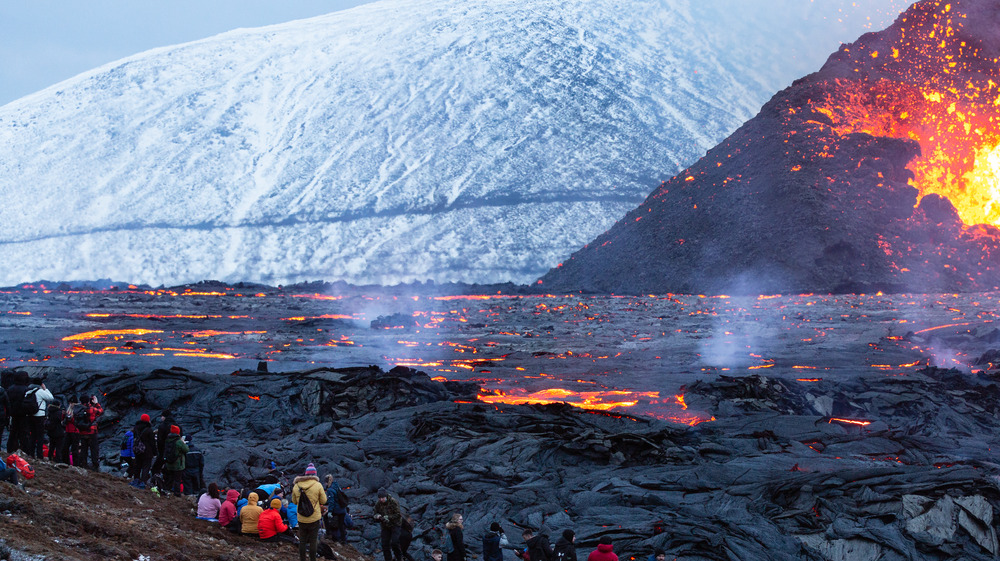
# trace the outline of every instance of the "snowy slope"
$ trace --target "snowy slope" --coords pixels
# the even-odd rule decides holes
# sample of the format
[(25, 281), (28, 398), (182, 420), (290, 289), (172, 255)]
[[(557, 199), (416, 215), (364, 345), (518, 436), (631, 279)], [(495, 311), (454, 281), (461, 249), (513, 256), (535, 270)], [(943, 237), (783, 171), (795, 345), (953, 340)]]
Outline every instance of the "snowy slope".
[(803, 25), (803, 16), (820, 9), (800, 2), (764, 2), (756, 12), (734, 10), (731, 2), (652, 0), (623, 3), (610, 0), (525, 1), (388, 0), (329, 15), (260, 29), (238, 30), (189, 44), (150, 51), (95, 70), (0, 108), (0, 257), (0, 285), (39, 279), (67, 280), (101, 278), (167, 284), (207, 279), (280, 283), (320, 279), (382, 284), (425, 279), (479, 282), (531, 281), (636, 206), (650, 191), (748, 119), (773, 92), (820, 65), (826, 52), (858, 35), (816, 17)]

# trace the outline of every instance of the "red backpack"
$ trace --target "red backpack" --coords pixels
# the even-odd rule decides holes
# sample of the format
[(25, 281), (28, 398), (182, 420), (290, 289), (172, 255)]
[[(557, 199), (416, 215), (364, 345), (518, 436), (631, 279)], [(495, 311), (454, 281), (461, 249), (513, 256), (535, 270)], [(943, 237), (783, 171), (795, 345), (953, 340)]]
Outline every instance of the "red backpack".
[(6, 459), (7, 465), (14, 469), (25, 479), (32, 479), (36, 476), (34, 470), (30, 464), (22, 458), (16, 454), (10, 454)]

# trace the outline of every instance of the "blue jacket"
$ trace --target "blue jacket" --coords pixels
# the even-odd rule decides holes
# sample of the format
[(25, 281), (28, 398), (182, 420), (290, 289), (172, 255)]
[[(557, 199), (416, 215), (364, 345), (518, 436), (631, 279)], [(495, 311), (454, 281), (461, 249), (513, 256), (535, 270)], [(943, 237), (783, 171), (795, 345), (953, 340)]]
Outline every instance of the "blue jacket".
[(339, 505), (336, 499), (337, 494), (341, 494), (343, 492), (338, 483), (334, 480), (329, 487), (325, 489), (328, 499), (327, 505), (330, 513), (337, 514), (346, 514), (346, 508)]

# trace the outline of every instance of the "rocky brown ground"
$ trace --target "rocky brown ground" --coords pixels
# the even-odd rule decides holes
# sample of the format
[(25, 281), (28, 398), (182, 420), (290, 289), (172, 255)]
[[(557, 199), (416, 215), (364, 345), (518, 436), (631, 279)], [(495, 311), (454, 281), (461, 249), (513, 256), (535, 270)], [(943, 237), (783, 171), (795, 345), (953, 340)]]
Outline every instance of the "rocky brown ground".
[[(0, 484), (0, 559), (95, 560), (211, 560), (226, 561), (239, 559), (286, 560), (298, 556), (293, 546), (285, 544), (265, 544), (228, 533), (215, 524), (195, 519), (193, 498), (160, 497), (149, 491), (132, 488), (122, 478), (104, 473), (96, 473), (65, 465), (41, 462), (34, 464), (36, 477), (25, 482), (23, 491), (5, 483)], [(334, 549), (340, 561), (365, 561), (369, 559), (350, 547), (342, 548), (335, 545)]]

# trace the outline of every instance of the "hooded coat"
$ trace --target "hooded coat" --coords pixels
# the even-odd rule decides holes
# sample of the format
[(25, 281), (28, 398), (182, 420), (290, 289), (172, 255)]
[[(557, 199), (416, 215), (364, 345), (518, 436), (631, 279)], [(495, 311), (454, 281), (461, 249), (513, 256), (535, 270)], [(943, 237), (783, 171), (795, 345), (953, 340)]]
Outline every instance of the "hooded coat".
[(258, 525), (260, 539), (266, 539), (288, 530), (288, 526), (283, 523), (279, 511), (273, 507), (262, 512), (259, 518)]
[(317, 476), (313, 475), (304, 475), (295, 478), (292, 491), (291, 502), (297, 505), (301, 504), (303, 500), (309, 500), (314, 507), (313, 512), (310, 516), (304, 516), (299, 508), (297, 512), (298, 524), (306, 524), (318, 521), (322, 518), (321, 506), (327, 504), (327, 496), (324, 489)]
[(226, 527), (236, 518), (236, 504), (239, 499), (240, 493), (234, 489), (227, 490), (226, 499), (221, 505), (219, 513), (219, 522), (221, 526)]
[(567, 540), (565, 536), (560, 536), (553, 549), (553, 561), (577, 561), (575, 546), (573, 542)]
[(589, 554), (588, 561), (619, 561), (618, 556), (613, 551), (613, 544), (599, 544), (597, 549)]
[[(134, 425), (133, 430), (134, 440), (142, 442), (145, 448), (144, 453), (135, 455), (139, 458), (153, 458), (157, 451), (154, 432), (149, 421), (138, 420)], [(133, 444), (133, 450), (135, 450), (135, 444)]]
[(257, 505), (258, 496), (255, 492), (248, 495), (248, 504), (241, 509), (239, 515), (242, 526), (240, 531), (244, 534), (248, 534), (259, 535), (259, 530), (258, 525), (263, 509)]
[(526, 543), (530, 558), (531, 561), (550, 561), (553, 557), (553, 552), (547, 536), (540, 534), (529, 539)]
[(177, 456), (174, 462), (165, 463), (164, 470), (175, 472), (184, 471), (186, 467), (186, 455), (189, 450), (189, 446), (183, 441), (179, 435), (171, 433), (166, 442), (164, 448), (171, 446), (176, 447), (177, 452)]

